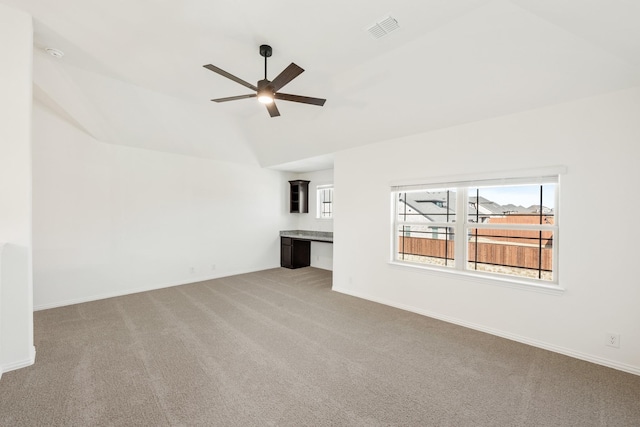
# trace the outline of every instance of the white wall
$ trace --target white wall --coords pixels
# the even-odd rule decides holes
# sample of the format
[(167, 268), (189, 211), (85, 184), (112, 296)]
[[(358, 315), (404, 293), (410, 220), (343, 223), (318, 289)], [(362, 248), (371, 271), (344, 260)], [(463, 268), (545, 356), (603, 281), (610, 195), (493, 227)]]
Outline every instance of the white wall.
[(294, 227), (294, 221), (287, 211), (288, 194), (282, 184), (287, 178), (286, 174), (249, 165), (211, 160), (109, 144), (98, 141), (65, 121), (43, 105), (35, 103), (34, 111), (34, 306), (39, 309), (246, 272), (279, 267), (279, 230)]
[[(309, 180), (309, 212), (306, 214), (290, 214), (295, 216), (296, 222), (294, 229), (333, 232), (333, 219), (317, 219), (317, 186), (322, 185), (333, 184), (333, 169), (296, 174), (293, 179)], [(333, 270), (333, 243), (311, 242), (311, 266), (328, 270)]]
[[(336, 206), (335, 233), (338, 238), (334, 250), (334, 290), (396, 306), (631, 372), (640, 374), (640, 288), (636, 270), (640, 229), (635, 223), (640, 201), (637, 193), (640, 180), (637, 151), (640, 140), (640, 88), (635, 88), (598, 97), (389, 141), (337, 153), (335, 163)], [(390, 181), (567, 165), (568, 172), (561, 180), (559, 252), (559, 278), (565, 292), (559, 295), (497, 285), (388, 264), (391, 242)], [(606, 332), (621, 333), (621, 347), (617, 349), (604, 346), (604, 336)]]
[(31, 89), (32, 21), (29, 15), (0, 4), (0, 46), (2, 50), (0, 57), (0, 132), (0, 242), (6, 242), (0, 261), (0, 373), (32, 364), (35, 356), (33, 345), (32, 289), (31, 268), (31, 144), (30, 140), (31, 114)]

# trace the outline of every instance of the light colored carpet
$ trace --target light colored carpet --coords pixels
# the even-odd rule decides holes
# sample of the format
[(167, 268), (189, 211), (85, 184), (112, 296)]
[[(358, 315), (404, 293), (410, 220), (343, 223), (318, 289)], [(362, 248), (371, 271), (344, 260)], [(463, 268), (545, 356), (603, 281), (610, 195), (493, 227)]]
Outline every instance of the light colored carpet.
[(640, 426), (640, 377), (610, 369), (407, 312), (330, 291), (331, 272), (311, 268), (295, 270), (276, 269), (48, 310), (35, 313), (37, 360), (34, 366), (5, 374), (0, 382), (0, 426), (170, 426), (187, 425), (216, 426), (381, 426)]

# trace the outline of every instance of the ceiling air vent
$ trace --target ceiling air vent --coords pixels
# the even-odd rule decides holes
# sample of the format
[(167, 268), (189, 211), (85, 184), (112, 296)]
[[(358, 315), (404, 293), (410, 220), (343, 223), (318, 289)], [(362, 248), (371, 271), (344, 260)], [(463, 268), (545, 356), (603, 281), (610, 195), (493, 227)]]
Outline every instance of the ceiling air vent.
[(373, 25), (366, 29), (374, 38), (378, 39), (399, 28), (398, 21), (389, 16), (380, 20)]

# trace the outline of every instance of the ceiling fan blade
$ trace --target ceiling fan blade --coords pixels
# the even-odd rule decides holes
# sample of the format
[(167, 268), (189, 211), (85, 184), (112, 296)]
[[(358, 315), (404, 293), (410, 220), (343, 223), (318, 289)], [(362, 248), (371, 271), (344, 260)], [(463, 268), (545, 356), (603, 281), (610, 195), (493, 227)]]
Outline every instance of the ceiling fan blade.
[(271, 117), (275, 117), (280, 116), (280, 114), (276, 106), (275, 102), (273, 102), (269, 104), (265, 104), (266, 107)]
[(242, 95), (229, 97), (214, 99), (210, 100), (218, 103), (236, 100), (251, 98), (255, 98), (258, 94), (250, 94), (246, 95)]
[(202, 66), (204, 67), (231, 80), (232, 80), (252, 90), (257, 91), (257, 87), (219, 68), (210, 64)]
[(275, 93), (274, 97), (277, 99), (308, 104), (320, 106), (323, 106), (327, 99), (323, 99), (303, 96), (281, 93)]
[(279, 89), (283, 87), (304, 71), (305, 70), (293, 63), (291, 64), (276, 77), (275, 77), (271, 83), (274, 92), (278, 91)]

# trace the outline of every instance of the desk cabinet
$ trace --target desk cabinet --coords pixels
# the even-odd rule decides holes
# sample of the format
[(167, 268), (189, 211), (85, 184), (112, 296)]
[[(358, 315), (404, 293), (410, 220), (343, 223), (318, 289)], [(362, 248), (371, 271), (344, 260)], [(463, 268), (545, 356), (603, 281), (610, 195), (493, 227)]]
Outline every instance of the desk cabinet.
[(292, 269), (310, 266), (311, 242), (307, 240), (301, 240), (288, 237), (281, 237), (281, 266), (283, 267)]

